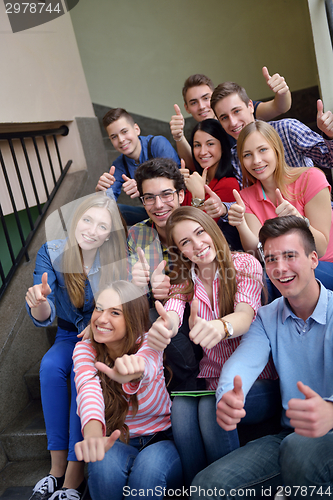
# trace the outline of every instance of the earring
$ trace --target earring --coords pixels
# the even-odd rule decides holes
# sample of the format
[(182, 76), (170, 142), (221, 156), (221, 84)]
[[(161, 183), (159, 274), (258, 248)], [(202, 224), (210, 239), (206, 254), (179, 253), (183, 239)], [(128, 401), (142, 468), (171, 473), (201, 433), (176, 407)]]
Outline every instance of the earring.
[(109, 238), (108, 238), (104, 241), (109, 241)]

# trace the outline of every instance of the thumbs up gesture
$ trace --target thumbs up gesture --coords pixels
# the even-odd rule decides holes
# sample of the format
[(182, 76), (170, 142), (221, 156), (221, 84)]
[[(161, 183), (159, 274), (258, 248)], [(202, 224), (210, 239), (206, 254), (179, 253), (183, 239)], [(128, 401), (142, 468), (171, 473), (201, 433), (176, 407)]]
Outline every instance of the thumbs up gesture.
[(234, 385), (233, 389), (225, 393), (220, 400), (217, 405), (217, 412), (216, 410), (217, 420), (218, 424), (225, 430), (228, 431), (236, 429), (237, 425), (240, 421), (246, 414), (244, 407), (244, 394), (242, 388), (242, 381), (241, 377), (237, 375), (234, 379)]
[(331, 111), (326, 111), (324, 114), (323, 103), (320, 99), (317, 102), (317, 125), (319, 129), (323, 132), (331, 139), (333, 139), (333, 115)]
[(245, 205), (241, 197), (240, 193), (238, 193), (238, 191), (234, 189), (233, 192), (234, 197), (236, 201), (236, 203), (231, 205), (228, 212), (228, 218), (230, 225), (235, 226), (239, 226), (244, 223), (245, 223), (245, 216), (244, 218), (245, 210)]
[(47, 301), (46, 297), (51, 293), (51, 289), (48, 283), (48, 275), (45, 271), (42, 276), (42, 283), (29, 288), (26, 294), (26, 302), (30, 308), (37, 308), (43, 303)]
[(149, 271), (150, 267), (146, 259), (142, 248), (138, 247), (137, 252), (139, 259), (134, 265), (132, 269), (132, 283), (139, 287), (146, 287), (149, 281), (150, 275)]
[[(190, 329), (189, 336), (192, 341), (196, 344), (200, 344), (202, 348), (203, 347), (210, 349), (212, 348), (222, 340), (224, 336), (224, 331), (222, 335), (214, 325), (214, 321), (208, 321), (198, 316), (198, 299), (194, 299), (191, 304), (191, 308), (189, 320), (189, 325)], [(222, 329), (222, 322), (221, 327)]]
[(135, 180), (128, 177), (124, 174), (122, 174), (122, 177), (125, 182), (123, 184), (123, 188), (125, 193), (132, 198), (135, 198), (140, 196), (139, 192), (137, 188), (137, 184)]
[[(177, 333), (179, 320), (178, 315), (172, 311), (167, 313), (160, 301), (156, 301), (155, 306), (156, 310), (160, 317), (155, 321), (151, 327), (148, 332), (148, 346), (158, 351), (163, 351), (171, 341), (171, 338)], [(178, 324), (176, 319), (176, 318), (178, 318)]]
[(223, 216), (227, 213), (227, 211), (226, 207), (217, 194), (211, 190), (211, 188), (207, 185), (205, 185), (205, 191), (209, 196), (209, 198), (205, 201), (204, 205), (204, 209), (209, 216), (215, 219), (216, 218)]
[(152, 292), (155, 299), (161, 300), (167, 298), (169, 293), (170, 285), (170, 278), (164, 272), (166, 264), (166, 260), (162, 260), (157, 267), (153, 273), (151, 278)]
[(107, 172), (103, 173), (101, 177), (100, 177), (95, 189), (96, 192), (100, 191), (104, 191), (111, 187), (114, 184), (115, 180), (114, 174), (115, 172), (115, 166), (111, 166), (109, 172)]
[(277, 73), (272, 76), (271, 77), (269, 73), (267, 67), (263, 67), (262, 72), (267, 84), (269, 87), (273, 92), (281, 95), (286, 93), (290, 90), (284, 78)]
[(107, 375), (111, 379), (121, 384), (124, 384), (135, 380), (140, 378), (144, 374), (145, 364), (145, 359), (141, 356), (133, 354), (129, 355), (125, 354), (123, 356), (116, 358), (113, 369), (101, 362), (96, 362), (95, 366), (97, 370), (101, 371)]
[(308, 386), (299, 381), (297, 385), (298, 390), (304, 395), (305, 399), (293, 398), (289, 400), (286, 415), (290, 420), (291, 426), (295, 428), (295, 432), (306, 437), (320, 437), (324, 435), (333, 428), (333, 403), (325, 400)]
[(275, 192), (276, 192), (276, 201), (277, 207), (275, 211), (276, 215), (280, 217), (284, 216), (293, 215), (300, 217), (302, 217), (301, 215), (295, 207), (288, 201), (283, 198), (280, 190), (277, 188)]
[(175, 112), (176, 114), (171, 117), (170, 124), (170, 130), (173, 137), (176, 142), (181, 141), (183, 137), (183, 131), (185, 122), (179, 106), (176, 103), (174, 106)]

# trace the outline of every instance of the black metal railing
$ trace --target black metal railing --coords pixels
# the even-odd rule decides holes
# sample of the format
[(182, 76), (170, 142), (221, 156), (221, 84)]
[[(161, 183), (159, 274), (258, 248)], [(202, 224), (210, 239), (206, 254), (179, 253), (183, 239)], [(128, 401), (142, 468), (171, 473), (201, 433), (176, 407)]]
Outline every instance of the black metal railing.
[[(29, 261), (29, 257), (27, 249), (33, 237), (72, 162), (70, 159), (64, 167), (63, 166), (56, 136), (66, 136), (69, 132), (68, 126), (64, 125), (56, 129), (21, 132), (0, 133), (0, 164), (5, 184), (4, 189), (8, 198), (6, 208), (7, 215), (4, 215), (3, 200), (0, 200), (0, 218), (1, 222), (0, 233), (1, 242), (0, 249), (0, 299), (3, 294), (23, 256)], [(18, 204), (22, 206), (22, 210), (18, 210)]]

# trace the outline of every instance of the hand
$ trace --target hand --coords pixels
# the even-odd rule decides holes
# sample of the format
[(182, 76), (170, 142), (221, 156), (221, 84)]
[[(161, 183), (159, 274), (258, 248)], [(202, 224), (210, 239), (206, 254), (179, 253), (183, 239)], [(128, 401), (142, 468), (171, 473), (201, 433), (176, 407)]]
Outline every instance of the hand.
[(279, 189), (277, 187), (276, 192), (276, 197), (277, 207), (275, 211), (276, 215), (279, 217), (292, 215), (300, 217), (302, 217), (301, 215), (295, 207), (288, 201), (283, 198), (281, 193)]
[(205, 176), (200, 176), (199, 172), (193, 172), (189, 177), (184, 179), (185, 184), (187, 189), (191, 192), (193, 198), (198, 198), (203, 199), (205, 195), (205, 179), (207, 175), (207, 173), (206, 172)]
[(238, 424), (241, 419), (245, 417), (246, 413), (244, 409), (244, 394), (242, 388), (242, 381), (241, 377), (237, 375), (234, 379), (234, 388), (224, 394), (219, 402), (218, 401), (216, 414), (217, 416), (217, 422), (224, 430), (228, 431), (236, 429)]
[(190, 174), (190, 170), (186, 168), (185, 167), (185, 163), (184, 159), (181, 159), (180, 161), (181, 163), (179, 171), (183, 175), (184, 181), (189, 178)]
[(189, 335), (190, 339), (196, 344), (200, 344), (200, 346), (209, 349), (213, 348), (217, 344), (223, 339), (224, 335), (222, 334), (214, 327), (213, 322), (198, 317), (198, 299), (194, 299), (191, 304), (191, 310), (189, 320), (189, 326), (190, 330)]
[(277, 73), (270, 77), (267, 67), (263, 67), (262, 72), (267, 84), (271, 90), (275, 93), (279, 94), (279, 95), (287, 93), (289, 90), (289, 88), (284, 78)]
[(297, 385), (298, 389), (305, 397), (305, 399), (294, 398), (289, 400), (286, 415), (290, 420), (290, 425), (295, 428), (295, 433), (308, 437), (320, 437), (324, 435), (333, 428), (333, 403), (329, 401), (326, 401), (308, 386), (304, 385), (302, 382), (298, 382)]
[(169, 294), (170, 286), (170, 278), (163, 272), (166, 265), (166, 261), (162, 260), (157, 267), (153, 273), (151, 279), (152, 292), (155, 299), (161, 300), (167, 298)]
[(90, 437), (82, 441), (75, 444), (75, 453), (78, 461), (93, 462), (100, 461), (104, 459), (105, 454), (113, 445), (120, 435), (120, 430), (116, 430), (108, 437)]
[(123, 184), (123, 188), (125, 193), (132, 198), (135, 198), (140, 196), (140, 194), (137, 188), (137, 184), (135, 180), (136, 179), (131, 179), (124, 174), (122, 174), (122, 177), (125, 182)]
[(210, 187), (207, 185), (205, 185), (205, 191), (209, 196), (209, 197), (204, 203), (204, 209), (209, 216), (215, 219), (216, 218), (226, 215), (227, 211), (225, 204), (224, 204), (216, 193), (212, 191)]
[(139, 379), (143, 375), (145, 367), (145, 361), (143, 357), (135, 355), (126, 355), (116, 358), (113, 369), (107, 366), (107, 365), (101, 362), (96, 362), (95, 365), (96, 369), (104, 373), (111, 379), (121, 384), (123, 384)]
[(26, 294), (26, 302), (30, 308), (36, 308), (40, 306), (44, 302), (46, 302), (46, 297), (51, 293), (51, 289), (47, 282), (48, 278), (47, 272), (44, 272), (42, 276), (42, 284), (35, 285), (29, 288)]
[(139, 259), (134, 265), (132, 269), (132, 283), (139, 287), (143, 287), (147, 286), (149, 281), (150, 275), (149, 271), (150, 267), (145, 257), (143, 250), (138, 246), (137, 252)]
[(323, 132), (331, 139), (333, 139), (333, 115), (331, 111), (326, 111), (324, 114), (323, 107), (323, 102), (319, 99), (317, 102), (317, 125), (319, 129)]
[(175, 141), (180, 141), (183, 137), (183, 132), (185, 121), (180, 109), (178, 105), (176, 104), (175, 103), (174, 107), (176, 114), (171, 117), (170, 126), (171, 133)]
[(111, 187), (114, 183), (116, 179), (115, 179), (114, 175), (115, 171), (115, 166), (111, 166), (109, 173), (105, 173), (100, 177), (95, 189), (96, 192), (100, 191), (104, 191)]
[(228, 220), (230, 225), (235, 226), (239, 226), (245, 222), (245, 205), (241, 197), (240, 193), (238, 193), (238, 191), (234, 189), (233, 192), (234, 197), (236, 201), (236, 203), (231, 205), (228, 212)]
[(159, 301), (155, 301), (155, 306), (156, 310), (160, 317), (155, 321), (151, 327), (148, 332), (148, 346), (158, 351), (163, 351), (171, 341), (171, 339), (173, 336), (173, 323), (167, 312)]
[(91, 329), (90, 328), (90, 323), (82, 332), (77, 335), (77, 337), (84, 341), (90, 338)]

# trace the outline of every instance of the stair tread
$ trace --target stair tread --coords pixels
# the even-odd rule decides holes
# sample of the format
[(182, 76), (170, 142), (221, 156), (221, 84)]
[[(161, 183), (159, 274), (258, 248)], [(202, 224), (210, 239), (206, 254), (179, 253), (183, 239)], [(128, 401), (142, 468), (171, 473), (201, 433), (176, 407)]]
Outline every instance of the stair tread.
[(33, 487), (40, 479), (48, 474), (50, 469), (50, 458), (42, 460), (35, 460), (20, 462), (13, 462), (8, 464), (0, 473), (0, 496), (1, 500), (17, 499), (18, 500), (27, 500), (31, 493)]
[(11, 435), (32, 434), (45, 434), (45, 426), (41, 404), (41, 402), (37, 400), (33, 400), (24, 410), (23, 409), (8, 427), (0, 434), (0, 439)]

